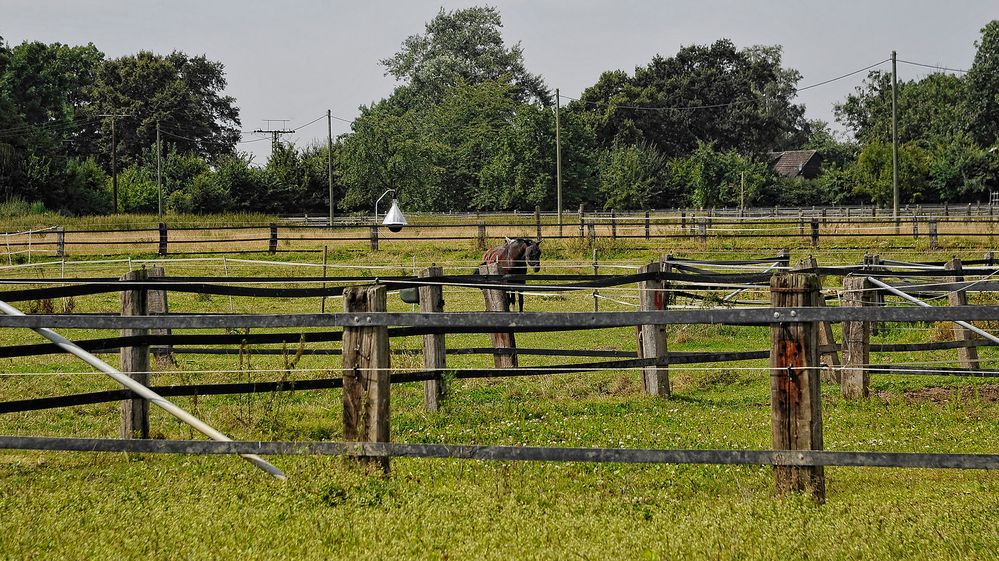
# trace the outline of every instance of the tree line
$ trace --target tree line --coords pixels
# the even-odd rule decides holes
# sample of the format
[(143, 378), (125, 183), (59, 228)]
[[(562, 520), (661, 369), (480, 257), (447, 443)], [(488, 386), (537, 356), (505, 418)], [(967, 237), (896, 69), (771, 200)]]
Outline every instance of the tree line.
[[(556, 203), (556, 133), (561, 145), (561, 176), (564, 208), (639, 209), (683, 206), (788, 205), (890, 203), (892, 188), (891, 127), (891, 74), (873, 69), (862, 85), (835, 106), (836, 119), (849, 133), (836, 134), (828, 123), (806, 120), (804, 106), (796, 102), (801, 75), (783, 64), (780, 46), (738, 47), (728, 40), (684, 47), (671, 56), (658, 55), (632, 73), (609, 70), (575, 99), (552, 91), (541, 76), (528, 72), (522, 47), (503, 43), (501, 13), (490, 7), (439, 12), (421, 32), (405, 39), (397, 53), (379, 62), (398, 83), (389, 96), (361, 108), (349, 131), (333, 143), (334, 201), (338, 213), (366, 213), (385, 190), (394, 188), (406, 209), (430, 211), (555, 209)], [(241, 124), (235, 98), (224, 95), (225, 67), (203, 55), (140, 53), (110, 59), (95, 47), (27, 42), (11, 47), (0, 38), (0, 198), (7, 212), (44, 208), (74, 215), (110, 212), (112, 151), (117, 155), (120, 210), (128, 212), (155, 212), (158, 205), (156, 127), (161, 128), (163, 192), (167, 209), (178, 212), (325, 213), (329, 204), (327, 144), (300, 146), (278, 141), (267, 161), (258, 166), (240, 147)], [(899, 181), (903, 203), (984, 200), (999, 183), (999, 19), (983, 27), (974, 61), (966, 72), (937, 71), (917, 80), (898, 82)], [(821, 174), (811, 179), (779, 177), (770, 169), (775, 151), (814, 149), (824, 158)]]

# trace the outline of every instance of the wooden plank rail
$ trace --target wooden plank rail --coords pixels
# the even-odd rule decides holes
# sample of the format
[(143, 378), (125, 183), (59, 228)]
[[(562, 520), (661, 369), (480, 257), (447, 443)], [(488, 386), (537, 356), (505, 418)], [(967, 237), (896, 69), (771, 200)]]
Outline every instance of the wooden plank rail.
[(592, 448), (435, 444), (413, 443), (370, 443), (315, 441), (240, 441), (132, 440), (45, 437), (0, 436), (0, 449), (185, 454), (224, 454), (249, 453), (265, 455), (333, 455), (371, 457), (449, 458), (506, 461), (548, 461), (602, 463), (689, 464), (884, 467), (944, 469), (999, 469), (999, 454), (940, 454), (861, 451), (764, 450), (660, 449)]
[(959, 320), (970, 321), (999, 320), (999, 306), (849, 308), (845, 307), (803, 307), (676, 309), (665, 311), (605, 312), (533, 312), (515, 313), (447, 312), (428, 314), (413, 312), (368, 312), (329, 314), (213, 314), (123, 317), (111, 315), (84, 315), (62, 314), (17, 316), (0, 316), (0, 328), (30, 328), (39, 327), (105, 329), (172, 329), (327, 327), (401, 326), (439, 329), (443, 332), (474, 332), (478, 329), (531, 330), (598, 329), (650, 324), (699, 324), (766, 325), (776, 322), (793, 323), (824, 321), (832, 322), (853, 321), (918, 322)]

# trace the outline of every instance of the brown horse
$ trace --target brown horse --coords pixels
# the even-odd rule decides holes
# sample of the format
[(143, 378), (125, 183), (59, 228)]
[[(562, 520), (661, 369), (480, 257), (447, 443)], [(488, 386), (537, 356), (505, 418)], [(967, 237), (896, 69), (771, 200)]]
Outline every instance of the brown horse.
[[(505, 244), (487, 250), (484, 254), (482, 264), (497, 263), (500, 274), (519, 275), (526, 275), (529, 266), (537, 273), (540, 269), (540, 259), (541, 255), (540, 242), (522, 238), (507, 239)], [(514, 294), (518, 295), (518, 309), (523, 313), (523, 293), (519, 290), (508, 293), (509, 303), (513, 303)]]

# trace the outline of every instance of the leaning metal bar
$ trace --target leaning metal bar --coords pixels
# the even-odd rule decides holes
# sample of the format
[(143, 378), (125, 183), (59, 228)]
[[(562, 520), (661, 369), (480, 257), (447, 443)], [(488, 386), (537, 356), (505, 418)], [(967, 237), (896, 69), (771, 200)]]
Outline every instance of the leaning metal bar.
[[(212, 439), (221, 442), (231, 442), (231, 439), (181, 408), (121, 372), (51, 329), (41, 327), (32, 329), (73, 355), (106, 374), (117, 382), (153, 404)], [(246, 460), (280, 480), (286, 480), (286, 474), (265, 460), (254, 454), (239, 454)], [(23, 312), (0, 300), (0, 312), (12, 316), (26, 316)]]
[[(879, 280), (868, 277), (868, 279), (871, 283), (922, 307), (932, 307), (931, 305), (889, 285)], [(999, 337), (985, 331), (967, 322), (958, 320), (951, 320), (955, 323), (993, 342), (999, 343)]]
[(266, 455), (300, 454), (393, 457), (448, 458), (490, 460), (694, 464), (781, 465), (813, 465), (969, 469), (999, 470), (999, 454), (946, 454), (857, 451), (664, 449), (594, 448), (578, 448), (373, 442), (365, 443), (286, 441), (235, 441), (223, 442), (201, 441), (86, 439), (38, 437), (0, 436), (0, 449), (201, 454), (257, 453)]

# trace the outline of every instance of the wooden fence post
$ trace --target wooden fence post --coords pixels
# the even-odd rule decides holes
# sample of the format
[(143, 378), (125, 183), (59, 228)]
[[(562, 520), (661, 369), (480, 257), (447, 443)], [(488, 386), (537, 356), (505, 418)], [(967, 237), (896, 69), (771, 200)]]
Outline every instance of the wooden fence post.
[(536, 206), (535, 210), (536, 240), (538, 241), (542, 240), (542, 226), (540, 210), (540, 206)]
[[(818, 340), (820, 357), (827, 360), (824, 379), (829, 382), (839, 384), (841, 380), (840, 373), (840, 362), (838, 350), (831, 323), (823, 321), (818, 323)], [(810, 255), (805, 259), (801, 261), (795, 270), (818, 268), (817, 260)], [(825, 301), (820, 292), (816, 305), (820, 307), (825, 307)], [(820, 288), (822, 284), (822, 277), (818, 275)]]
[(166, 223), (159, 223), (159, 236), (158, 253), (161, 257), (168, 253), (168, 231)]
[(616, 215), (615, 211), (611, 211), (611, 219), (610, 217), (611, 225), (611, 235), (612, 239), (616, 240), (617, 236), (617, 232)]
[[(390, 352), (387, 326), (371, 327), (345, 327), (343, 331), (342, 351), (343, 367), (343, 407), (344, 437), (346, 441), (367, 442), (389, 442), (389, 414), (390, 398), (389, 387)], [(344, 292), (344, 309), (346, 313), (386, 312), (386, 289), (384, 285), (347, 287)], [(389, 470), (390, 464), (388, 457), (363, 457), (362, 462), (379, 466), (386, 474)]]
[(644, 222), (645, 230), (645, 239), (650, 239), (650, 215), (651, 211), (646, 209), (645, 214), (645, 224)]
[[(637, 327), (638, 341), (638, 358), (654, 358), (662, 361), (661, 365), (645, 366), (642, 371), (643, 386), (647, 394), (656, 395), (662, 397), (669, 397), (671, 393), (669, 384), (667, 344), (665, 330), (665, 325), (642, 325)], [(666, 296), (665, 287), (663, 281), (656, 279), (639, 281), (640, 311), (658, 311), (665, 310)], [(662, 270), (662, 263), (658, 261), (644, 266), (639, 269), (638, 274), (657, 273)]]
[[(144, 439), (149, 438), (149, 429), (148, 402), (141, 398), (121, 401), (120, 438), (125, 439), (139, 438)], [(149, 345), (120, 347), (120, 368), (122, 372), (143, 385), (149, 386)], [(147, 294), (145, 289), (126, 288), (121, 294), (121, 316), (141, 316), (147, 314)], [(144, 269), (129, 272), (122, 277), (122, 281), (141, 282), (146, 280), (147, 275)], [(121, 337), (140, 336), (147, 334), (145, 329), (121, 329)]]
[[(959, 363), (963, 369), (980, 370), (980, 363), (976, 347), (958, 348)], [(945, 270), (953, 271), (955, 275), (949, 278), (949, 282), (963, 282), (965, 277), (961, 274), (962, 264), (959, 258), (954, 257), (945, 264)], [(965, 289), (948, 292), (948, 306), (967, 306), (967, 294)], [(959, 341), (970, 341), (974, 338), (971, 331), (954, 323), (954, 340)]]
[(56, 257), (65, 257), (65, 230), (64, 226), (57, 226), (56, 229), (57, 242), (56, 247)]
[[(771, 327), (772, 341), (770, 364), (771, 370), (771, 398), (772, 444), (774, 450), (819, 450), (823, 449), (821, 406), (818, 366), (819, 361), (817, 339), (818, 330), (816, 323), (773, 323)], [(818, 277), (812, 274), (783, 273), (774, 275), (771, 280), (771, 302), (774, 307), (804, 307), (817, 305), (820, 292)], [(824, 470), (822, 466), (775, 466), (776, 489), (781, 494), (789, 490), (809, 490), (817, 501), (822, 502), (825, 497)]]
[(486, 234), (486, 226), (484, 220), (479, 220), (477, 226), (477, 249), (482, 250), (487, 249)]
[(371, 251), (377, 251), (379, 248), (378, 225), (371, 225), (369, 233), (370, 247)]
[(928, 226), (930, 241), (930, 249), (935, 250), (939, 248), (938, 240), (937, 227), (937, 222), (936, 218), (929, 218), (928, 221)]
[(685, 231), (686, 229), (686, 209), (682, 209), (684, 210), (681, 210), (681, 232)]
[[(494, 350), (494, 365), (497, 369), (518, 367), (518, 358), (516, 352), (515, 334), (511, 331), (504, 332), (490, 333)], [(507, 291), (500, 289), (488, 288), (482, 290), (487, 312), (509, 312), (510, 301)], [(484, 275), (499, 276), (500, 272), (497, 263), (488, 263), (479, 267), (479, 274)]]
[[(841, 378), (841, 394), (848, 399), (869, 397), (869, 373), (868, 368), (870, 353), (870, 323), (863, 321), (843, 321), (843, 366)], [(842, 307), (860, 307), (868, 305), (871, 284), (866, 277), (847, 277), (843, 279)]]
[(811, 218), (811, 241), (812, 247), (819, 247), (819, 222), (817, 218)]
[(268, 254), (274, 254), (277, 252), (278, 242), (278, 228), (276, 224), (270, 224), (270, 232), (268, 250)]
[[(149, 290), (147, 294), (147, 313), (150, 315), (165, 315), (169, 314), (168, 296), (167, 290)], [(152, 354), (156, 361), (156, 365), (158, 369), (163, 369), (174, 364), (171, 345), (158, 345), (152, 348)], [(165, 269), (161, 265), (148, 268), (146, 274), (149, 279), (165, 277)], [(170, 335), (172, 330), (169, 327), (164, 329), (153, 329), (148, 331), (152, 335)]]
[(584, 238), (584, 225), (585, 221), (584, 220), (585, 216), (584, 211), (584, 204), (581, 203), (579, 207), (578, 213), (579, 221), (579, 236), (581, 239)]
[(706, 243), (707, 241), (707, 218), (702, 217), (698, 219), (697, 226), (698, 236), (699, 242)]
[(588, 233), (589, 245), (591, 248), (595, 245), (596, 239), (595, 227), (595, 223), (592, 218), (587, 224), (588, 228)]
[[(423, 334), (423, 360), (425, 369), (437, 371), (441, 377), (436, 379), (424, 381), (425, 407), (431, 411), (439, 411), (440, 403), (446, 392), (443, 376), (446, 365), (445, 335), (441, 333)], [(438, 313), (443, 311), (444, 307), (443, 291), (441, 285), (421, 285), (419, 289), (419, 299), (420, 313)], [(419, 278), (430, 279), (443, 276), (443, 269), (435, 264), (419, 273)]]

